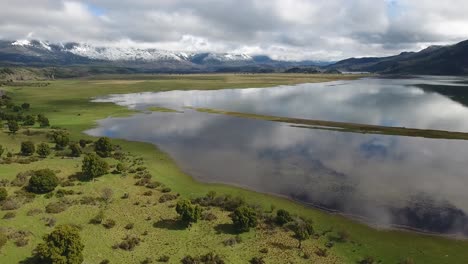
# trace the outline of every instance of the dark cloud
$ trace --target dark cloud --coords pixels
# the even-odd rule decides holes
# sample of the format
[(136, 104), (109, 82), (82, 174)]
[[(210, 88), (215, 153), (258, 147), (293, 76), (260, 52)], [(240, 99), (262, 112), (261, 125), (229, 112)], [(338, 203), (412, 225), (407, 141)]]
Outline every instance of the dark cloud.
[(9, 39), (35, 38), (52, 41), (76, 41), (112, 45), (130, 45), (149, 46), (171, 50), (264, 53), (277, 58), (300, 59), (337, 59), (353, 56), (368, 56), (394, 54), (404, 50), (417, 50), (431, 44), (450, 43), (468, 38), (468, 2), (461, 0), (453, 0), (449, 5), (440, 1), (422, 0), (275, 0), (268, 1), (258, 0), (125, 0), (118, 1), (106, 0), (71, 1), (59, 0), (12, 1), (0, 0), (0, 38)]

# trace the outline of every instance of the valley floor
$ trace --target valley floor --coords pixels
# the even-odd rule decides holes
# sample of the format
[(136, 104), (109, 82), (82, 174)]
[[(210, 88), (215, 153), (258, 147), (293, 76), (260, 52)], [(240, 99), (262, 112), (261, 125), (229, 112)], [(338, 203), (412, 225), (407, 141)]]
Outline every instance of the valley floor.
[[(170, 193), (187, 198), (203, 197), (210, 191), (214, 191), (219, 195), (241, 196), (249, 203), (261, 206), (267, 214), (270, 210), (285, 209), (294, 214), (312, 219), (317, 236), (304, 242), (301, 250), (297, 248), (297, 242), (290, 231), (261, 224), (258, 228), (240, 235), (240, 241), (228, 247), (223, 242), (234, 239), (238, 236), (232, 229), (229, 213), (215, 207), (205, 209), (217, 217), (211, 221), (200, 221), (188, 229), (180, 227), (174, 207), (175, 201), (161, 202), (164, 193), (160, 187), (153, 190), (135, 185), (136, 179), (131, 175), (126, 176), (110, 174), (91, 182), (82, 182), (58, 189), (73, 190), (73, 194), (65, 196), (69, 202), (66, 210), (59, 213), (46, 213), (45, 206), (64, 199), (55, 197), (47, 198), (42, 195), (14, 210), (15, 216), (10, 219), (0, 219), (0, 228), (11, 235), (21, 230), (26, 232), (29, 243), (24, 246), (16, 246), (13, 236), (0, 251), (0, 263), (16, 263), (27, 259), (44, 234), (49, 233), (54, 229), (46, 225), (52, 220), (57, 224), (73, 224), (79, 226), (84, 245), (84, 263), (99, 263), (107, 258), (112, 263), (139, 263), (150, 257), (155, 264), (161, 256), (170, 256), (169, 263), (178, 263), (186, 255), (197, 256), (213, 252), (223, 257), (227, 263), (246, 263), (254, 257), (264, 257), (266, 263), (357, 263), (367, 257), (372, 257), (376, 263), (402, 263), (406, 259), (425, 264), (468, 263), (468, 242), (445, 238), (402, 231), (377, 230), (343, 217), (312, 209), (285, 199), (229, 186), (196, 182), (188, 175), (182, 172), (168, 156), (150, 144), (120, 140), (111, 140), (126, 153), (129, 162), (145, 168), (155, 180), (170, 188)], [(347, 75), (258, 75), (247, 74), (241, 75), (138, 75), (101, 76), (85, 79), (46, 81), (46, 86), (37, 86), (28, 84), (2, 87), (17, 103), (31, 103), (31, 114), (45, 114), (50, 120), (51, 125), (67, 129), (73, 141), (84, 139), (96, 140), (82, 133), (95, 125), (97, 120), (112, 116), (124, 116), (134, 114), (131, 110), (109, 103), (91, 103), (90, 98), (110, 94), (176, 90), (191, 90), (260, 87), (268, 87), (277, 85), (352, 79), (360, 77)], [(81, 170), (81, 158), (51, 157), (27, 164), (0, 164), (0, 179), (13, 180), (19, 172), (48, 168), (57, 172), (58, 176), (65, 179)], [(13, 153), (18, 153), (22, 141), (47, 142), (46, 129), (33, 127), (28, 135), (23, 128), (15, 136), (0, 132), (0, 144)], [(141, 244), (131, 251), (112, 248), (127, 235), (141, 236)], [(110, 203), (82, 203), (84, 197), (100, 197), (104, 188), (112, 188), (113, 198)], [(112, 229), (88, 223), (102, 209), (106, 218), (115, 220), (116, 224)], [(334, 242), (326, 257), (316, 255), (317, 249), (322, 249), (330, 242)], [(344, 242), (335, 241), (337, 234), (345, 230), (349, 237)], [(8, 187), (9, 194), (18, 191), (20, 187)], [(12, 211), (2, 211), (0, 218)], [(116, 164), (116, 160), (108, 159), (109, 164)], [(129, 199), (120, 199), (127, 193)]]

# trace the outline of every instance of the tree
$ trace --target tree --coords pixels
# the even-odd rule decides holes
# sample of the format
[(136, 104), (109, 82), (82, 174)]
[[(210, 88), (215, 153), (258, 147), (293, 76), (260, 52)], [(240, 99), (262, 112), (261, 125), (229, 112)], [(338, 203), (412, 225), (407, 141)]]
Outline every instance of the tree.
[(21, 143), (21, 154), (25, 156), (30, 156), (34, 154), (35, 150), (35, 146), (33, 142), (31, 141), (26, 141)]
[(84, 177), (85, 175), (85, 179), (93, 179), (100, 176), (107, 174), (109, 169), (109, 166), (106, 161), (105, 161), (94, 153), (90, 153), (85, 156), (82, 162), (82, 172)]
[(6, 189), (2, 187), (0, 189), (0, 202), (6, 200), (6, 199), (8, 195), (8, 193)]
[(49, 145), (45, 143), (40, 143), (37, 147), (36, 153), (42, 158), (46, 158), (51, 152)]
[(23, 103), (21, 106), (22, 109), (25, 110), (29, 110), (30, 108), (30, 104), (28, 103)]
[(231, 215), (231, 218), (236, 229), (240, 232), (247, 232), (252, 228), (257, 226), (257, 215), (255, 211), (251, 207), (247, 206), (240, 206), (242, 207), (238, 207)]
[(189, 225), (196, 222), (200, 219), (201, 215), (201, 209), (198, 205), (194, 206), (189, 200), (179, 200), (176, 206), (176, 211), (180, 216), (181, 221), (186, 224)]
[(19, 106), (15, 105), (12, 107), (12, 111), (15, 112), (19, 112), (23, 109)]
[(111, 143), (109, 138), (105, 137), (101, 137), (96, 141), (94, 145), (95, 151), (99, 156), (104, 157), (109, 157), (111, 154), (113, 150), (113, 147)]
[(299, 242), (298, 248), (301, 248), (302, 244), (302, 241), (309, 239), (314, 233), (314, 230), (312, 225), (312, 221), (299, 218), (298, 218), (293, 222), (291, 223), (290, 228), (294, 233), (296, 238)]
[(14, 134), (19, 130), (19, 126), (17, 122), (14, 120), (9, 120), (7, 124), (9, 131)]
[(35, 116), (29, 115), (27, 115), (24, 119), (23, 124), (26, 126), (32, 126), (34, 125), (36, 121), (34, 117)]
[(281, 209), (279, 211), (278, 209), (275, 220), (278, 225), (282, 226), (287, 223), (292, 221), (293, 219), (288, 211)]
[(79, 231), (76, 227), (68, 225), (59, 225), (51, 233), (43, 237), (44, 242), (38, 245), (35, 251), (37, 257), (40, 261), (40, 263), (53, 264), (81, 264), (84, 259), (82, 254), (84, 247), (80, 236)]
[(50, 124), (48, 118), (41, 114), (40, 113), (37, 117), (37, 119), (40, 125), (40, 127), (46, 127), (50, 126)]
[(75, 143), (71, 144), (70, 143), (69, 147), (71, 151), (71, 156), (74, 157), (80, 157), (82, 153), (82, 150), (79, 144)]
[(34, 173), (29, 180), (28, 189), (31, 192), (39, 194), (49, 193), (55, 189), (59, 183), (59, 179), (58, 179), (53, 171), (49, 169), (44, 169), (36, 171)]
[(58, 150), (62, 150), (68, 145), (70, 140), (68, 135), (66, 132), (62, 131), (54, 131), (54, 133), (52, 135), (53, 140), (56, 145), (56, 149)]

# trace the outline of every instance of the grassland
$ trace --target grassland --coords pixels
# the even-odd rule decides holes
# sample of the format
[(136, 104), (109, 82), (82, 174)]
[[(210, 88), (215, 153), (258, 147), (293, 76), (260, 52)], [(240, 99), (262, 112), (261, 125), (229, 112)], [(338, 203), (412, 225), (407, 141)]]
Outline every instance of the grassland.
[(394, 127), (374, 125), (330, 121), (293, 118), (244, 113), (219, 110), (215, 109), (201, 108), (196, 108), (197, 111), (207, 113), (227, 115), (237, 117), (270, 121), (275, 122), (279, 122), (293, 124), (294, 126), (312, 129), (334, 130), (344, 132), (377, 134), (427, 138), (440, 139), (468, 140), (468, 133), (447, 131), (440, 130), (420, 129), (401, 127)]
[[(193, 198), (205, 195), (209, 191), (243, 197), (250, 203), (258, 204), (268, 211), (272, 206), (286, 209), (292, 213), (313, 219), (315, 229), (320, 233), (333, 228), (333, 234), (340, 230), (348, 231), (352, 242), (338, 243), (330, 250), (330, 256), (324, 259), (313, 254), (310, 260), (303, 259), (296, 248), (297, 243), (287, 231), (259, 228), (241, 235), (243, 242), (232, 247), (223, 246), (223, 241), (234, 236), (229, 229), (230, 221), (226, 213), (215, 208), (211, 209), (219, 218), (213, 222), (201, 221), (189, 229), (181, 229), (171, 221), (176, 217), (172, 202), (164, 203), (157, 202), (162, 193), (156, 191), (150, 196), (142, 195), (147, 189), (134, 185), (135, 179), (112, 174), (106, 175), (93, 182), (85, 182), (63, 189), (71, 189), (83, 196), (99, 196), (103, 188), (110, 187), (114, 190), (113, 202), (105, 206), (106, 217), (114, 219), (117, 224), (112, 230), (87, 223), (103, 207), (88, 205), (72, 205), (64, 212), (52, 215), (44, 213), (28, 217), (27, 212), (34, 208), (42, 209), (51, 202), (58, 201), (56, 197), (48, 199), (41, 195), (15, 211), (16, 217), (12, 219), (0, 219), (0, 227), (13, 230), (26, 230), (30, 232), (30, 243), (23, 247), (16, 247), (11, 240), (1, 251), (0, 263), (16, 263), (28, 257), (43, 235), (51, 231), (50, 227), (45, 226), (43, 218), (56, 218), (57, 224), (72, 223), (82, 227), (81, 234), (85, 247), (85, 263), (98, 263), (104, 259), (109, 259), (111, 263), (138, 263), (147, 257), (157, 258), (163, 255), (171, 256), (170, 263), (178, 263), (183, 256), (205, 254), (212, 251), (223, 256), (230, 263), (246, 263), (251, 257), (264, 255), (267, 263), (355, 263), (366, 256), (372, 256), (381, 263), (396, 263), (405, 258), (411, 258), (417, 263), (435, 264), (450, 263), (466, 263), (468, 259), (468, 242), (401, 231), (377, 230), (337, 215), (328, 214), (284, 199), (224, 185), (198, 183), (178, 169), (177, 165), (165, 154), (150, 144), (113, 139), (134, 160), (140, 160), (156, 180), (171, 188), (173, 193), (178, 193), (183, 197)], [(3, 87), (18, 103), (27, 102), (31, 104), (31, 114), (43, 113), (49, 118), (52, 125), (67, 129), (75, 142), (82, 138), (93, 139), (81, 132), (94, 126), (96, 120), (111, 116), (122, 116), (134, 114), (130, 110), (108, 103), (91, 103), (89, 98), (108, 94), (151, 91), (261, 87), (308, 82), (317, 82), (356, 78), (356, 76), (304, 75), (186, 75), (180, 76), (108, 76), (77, 80), (58, 80), (45, 87), (23, 86)], [(28, 164), (0, 164), (0, 178), (12, 180), (17, 173), (32, 169), (49, 168), (56, 170), (61, 178), (66, 178), (80, 170), (81, 158), (63, 158), (52, 157)], [(47, 141), (44, 133), (34, 133), (31, 137), (21, 132), (13, 136), (0, 132), (0, 143), (12, 152), (18, 153), (20, 142), (27, 140), (38, 142)], [(129, 233), (140, 234), (146, 232), (142, 244), (130, 252), (112, 249), (113, 245)], [(312, 252), (318, 247), (322, 247), (328, 240), (327, 235), (309, 240), (304, 244), (304, 250)], [(123, 227), (129, 223), (134, 223), (134, 228), (128, 231)], [(270, 248), (268, 254), (258, 253), (264, 247)], [(119, 199), (125, 193), (130, 193), (130, 199)], [(68, 199), (81, 199), (76, 194)], [(12, 186), (8, 193), (16, 191)], [(35, 128), (40, 132), (46, 132), (41, 129)]]

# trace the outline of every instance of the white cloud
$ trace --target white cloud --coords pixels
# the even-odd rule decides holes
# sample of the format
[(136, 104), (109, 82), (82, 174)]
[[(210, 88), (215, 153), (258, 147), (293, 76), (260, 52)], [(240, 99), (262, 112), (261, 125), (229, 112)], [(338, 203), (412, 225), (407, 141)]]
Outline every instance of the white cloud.
[(16, 1), (0, 0), (0, 38), (7, 39), (35, 38), (52, 41), (74, 41), (116, 45), (127, 45), (150, 46), (168, 50), (189, 51), (241, 51), (253, 54), (266, 54), (276, 58), (299, 59), (338, 59), (354, 56), (369, 56), (394, 54), (404, 50), (416, 50), (431, 44), (451, 43), (468, 38), (468, 2), (464, 0), (451, 0), (450, 4), (441, 1), (421, 0), (258, 0), (126, 0), (119, 1), (105, 0), (71, 1), (52, 0)]

